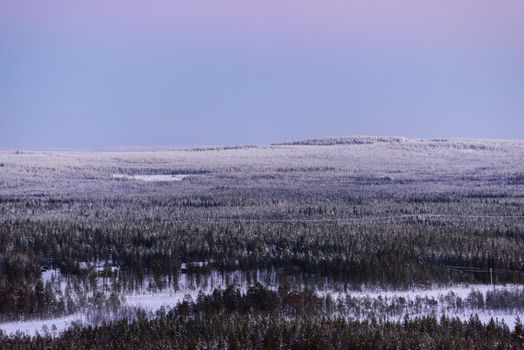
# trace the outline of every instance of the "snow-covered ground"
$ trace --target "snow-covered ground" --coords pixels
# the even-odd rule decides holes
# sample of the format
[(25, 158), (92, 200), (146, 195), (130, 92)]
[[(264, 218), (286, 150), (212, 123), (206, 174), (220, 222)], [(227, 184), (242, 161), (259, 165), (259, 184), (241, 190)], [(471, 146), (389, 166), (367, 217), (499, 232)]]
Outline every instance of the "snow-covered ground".
[(60, 270), (58, 269), (49, 269), (42, 271), (42, 279), (44, 284), (53, 280), (53, 278), (59, 279), (61, 276)]
[[(509, 291), (522, 290), (524, 286), (516, 285), (499, 285), (495, 286), (476, 284), (471, 285), (455, 285), (447, 287), (437, 287), (426, 289), (400, 290), (372, 290), (368, 289), (340, 291), (327, 288), (316, 289), (316, 293), (320, 296), (329, 296), (334, 300), (339, 299), (343, 300), (347, 297), (356, 298), (362, 300), (387, 302), (399, 297), (406, 298), (406, 305), (421, 299), (433, 299), (438, 302), (438, 307), (432, 308), (423, 307), (421, 311), (416, 312), (408, 308), (406, 312), (401, 314), (376, 315), (380, 320), (401, 321), (406, 315), (412, 318), (433, 315), (439, 317), (443, 314), (465, 320), (476, 314), (483, 323), (487, 323), (492, 319), (502, 321), (512, 329), (515, 325), (516, 317), (524, 318), (524, 312), (519, 310), (501, 310), (479, 309), (472, 310), (467, 308), (457, 309), (446, 304), (449, 297), (457, 297), (465, 300), (473, 290), (479, 292), (486, 298), (487, 294), (495, 289), (501, 291)], [(144, 287), (124, 294), (124, 307), (141, 308), (147, 311), (154, 312), (164, 307), (168, 309), (178, 304), (188, 297), (195, 300), (200, 292), (208, 295), (215, 289), (225, 289), (227, 285), (234, 284), (243, 292), (256, 281), (260, 281), (265, 286), (273, 289), (278, 286), (277, 275), (273, 272), (258, 271), (249, 277), (240, 271), (225, 273), (214, 271), (207, 277), (198, 277), (185, 274), (181, 274), (176, 286), (154, 289)], [(18, 331), (30, 335), (47, 332), (51, 334), (57, 334), (65, 330), (74, 322), (85, 324), (90, 323), (86, 314), (78, 313), (69, 316), (45, 320), (32, 320), (0, 324), (0, 329), (9, 335)], [(53, 276), (58, 279), (61, 273), (56, 270), (48, 270), (43, 272), (43, 279), (50, 282)], [(368, 315), (364, 312), (356, 318), (365, 319)], [(150, 285), (147, 280), (143, 285)]]
[[(469, 320), (471, 316), (477, 315), (482, 323), (487, 324), (492, 319), (499, 322), (503, 322), (512, 330), (515, 326), (517, 317), (524, 320), (524, 311), (507, 309), (496, 310), (486, 309), (455, 308), (451, 305), (453, 298), (459, 298), (464, 302), (473, 291), (481, 293), (485, 301), (489, 292), (502, 291), (522, 291), (524, 286), (515, 284), (499, 285), (472, 284), (468, 285), (456, 285), (448, 287), (436, 287), (428, 289), (398, 290), (372, 290), (341, 292), (334, 292), (327, 290), (317, 291), (317, 295), (324, 296), (329, 295), (334, 299), (340, 298), (343, 299), (347, 296), (362, 299), (367, 299), (371, 301), (380, 300), (386, 303), (397, 298), (404, 298), (407, 305), (411, 302), (415, 303), (418, 300), (431, 299), (437, 301), (438, 305), (434, 308), (421, 307), (425, 310), (421, 312), (409, 311), (400, 315), (389, 316), (377, 314), (377, 316), (393, 321), (401, 321), (406, 315), (412, 318), (428, 316), (432, 315), (438, 317), (445, 315), (449, 317), (457, 317), (463, 321)], [(366, 317), (359, 317), (363, 319)]]
[(53, 335), (56, 335), (66, 330), (74, 323), (86, 324), (86, 315), (79, 313), (74, 314), (62, 317), (49, 319), (37, 319), (24, 321), (4, 323), (0, 324), (0, 329), (8, 335), (12, 335), (18, 332), (28, 335), (44, 334), (48, 332)]
[(190, 175), (186, 174), (164, 175), (137, 175), (117, 174), (113, 174), (112, 177), (116, 179), (126, 179), (137, 180), (147, 182), (164, 182), (181, 181)]
[(413, 299), (417, 297), (424, 298), (437, 298), (453, 293), (454, 295), (463, 299), (467, 297), (472, 291), (479, 291), (485, 298), (487, 292), (495, 290), (504, 290), (523, 289), (524, 286), (515, 284), (505, 284), (493, 285), (493, 286), (485, 284), (458, 284), (449, 287), (437, 286), (430, 288), (417, 288), (409, 290), (395, 290), (365, 289), (357, 291), (349, 291), (344, 293), (327, 290), (318, 290), (317, 293), (322, 296), (329, 293), (333, 296), (344, 295), (350, 295), (354, 297), (360, 297), (379, 298), (377, 297), (388, 298), (401, 297)]
[(185, 292), (170, 290), (164, 290), (162, 291), (138, 294), (130, 294), (126, 295), (126, 305), (133, 307), (141, 308), (147, 311), (155, 312), (163, 307), (170, 308), (183, 301), (186, 295), (190, 295), (193, 300), (198, 296), (198, 292), (193, 291)]

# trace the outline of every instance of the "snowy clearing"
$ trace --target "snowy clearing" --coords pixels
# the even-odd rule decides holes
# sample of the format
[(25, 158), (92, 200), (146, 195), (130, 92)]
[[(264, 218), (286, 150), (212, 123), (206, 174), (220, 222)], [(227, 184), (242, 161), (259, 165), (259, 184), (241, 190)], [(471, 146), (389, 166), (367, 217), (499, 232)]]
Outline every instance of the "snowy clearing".
[(185, 178), (192, 175), (186, 174), (164, 175), (159, 174), (155, 175), (137, 175), (117, 174), (113, 174), (111, 178), (118, 179), (126, 179), (142, 181), (147, 182), (166, 182), (181, 181)]
[(39, 319), (24, 321), (4, 323), (0, 325), (0, 330), (4, 331), (8, 336), (19, 332), (28, 335), (33, 336), (37, 334), (44, 334), (48, 332), (53, 335), (57, 335), (66, 330), (74, 323), (84, 324), (86, 320), (86, 315), (79, 313), (58, 318), (46, 319), (39, 320)]
[[(488, 309), (472, 309), (468, 308), (458, 309), (452, 307), (453, 302), (448, 299), (454, 297), (465, 299), (474, 291), (481, 293), (485, 299), (490, 291), (513, 291), (524, 288), (522, 285), (510, 284), (493, 286), (480, 284), (462, 284), (446, 287), (437, 287), (425, 289), (401, 290), (372, 290), (368, 289), (343, 291), (326, 288), (318, 288), (313, 291), (320, 297), (330, 296), (334, 300), (344, 300), (348, 297), (356, 298), (363, 303), (373, 304), (379, 301), (388, 304), (395, 303), (395, 298), (406, 298), (406, 305), (413, 305), (400, 314), (380, 313), (374, 314), (378, 319), (384, 321), (400, 322), (407, 316), (412, 319), (417, 317), (445, 315), (449, 317), (457, 317), (462, 320), (467, 320), (473, 315), (478, 315), (481, 322), (486, 324), (492, 319), (504, 323), (513, 330), (517, 317), (524, 320), (524, 311), (507, 309), (494, 310)], [(195, 300), (200, 292), (207, 295), (212, 293), (215, 288), (224, 289), (231, 284), (238, 286), (242, 293), (246, 292), (248, 287), (253, 284), (255, 280), (272, 289), (278, 289), (278, 284), (275, 273), (256, 272), (254, 280), (248, 278), (240, 270), (225, 274), (214, 271), (206, 278), (195, 278), (184, 273), (179, 276), (177, 287), (169, 287), (153, 290), (147, 288), (139, 289), (124, 294), (124, 300), (123, 308), (141, 308), (148, 312), (156, 312), (163, 307), (169, 309), (188, 298)], [(43, 320), (32, 320), (0, 324), (0, 329), (7, 334), (13, 334), (17, 332), (29, 335), (48, 333), (55, 335), (68, 329), (74, 322), (87, 325), (92, 323), (86, 313), (77, 313), (68, 316)], [(439, 305), (434, 308), (427, 308), (414, 306), (417, 302), (426, 298), (435, 300)], [(60, 276), (60, 272), (56, 270), (49, 270), (44, 272), (44, 279), (50, 281), (52, 276), (56, 277)], [(349, 318), (366, 319), (366, 312), (358, 315), (341, 315)]]

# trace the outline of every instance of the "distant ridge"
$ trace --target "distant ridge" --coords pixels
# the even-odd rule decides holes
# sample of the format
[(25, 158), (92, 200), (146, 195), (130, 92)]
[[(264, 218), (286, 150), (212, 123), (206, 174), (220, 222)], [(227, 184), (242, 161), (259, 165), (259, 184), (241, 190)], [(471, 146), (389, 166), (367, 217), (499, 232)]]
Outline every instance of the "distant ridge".
[(276, 145), (343, 145), (367, 144), (380, 143), (406, 143), (410, 140), (404, 137), (382, 136), (342, 136), (338, 137), (333, 137), (317, 138), (294, 141), (273, 144)]
[(401, 144), (406, 145), (410, 144), (422, 146), (428, 148), (449, 148), (460, 149), (483, 150), (495, 150), (502, 146), (506, 147), (510, 145), (519, 148), (524, 147), (524, 141), (520, 140), (486, 139), (453, 138), (447, 139), (442, 138), (424, 139), (412, 139), (404, 137), (384, 136), (341, 136), (335, 137), (316, 138), (278, 143), (272, 144), (275, 146), (291, 146), (295, 145), (320, 146), (347, 145), (360, 145), (383, 144)]

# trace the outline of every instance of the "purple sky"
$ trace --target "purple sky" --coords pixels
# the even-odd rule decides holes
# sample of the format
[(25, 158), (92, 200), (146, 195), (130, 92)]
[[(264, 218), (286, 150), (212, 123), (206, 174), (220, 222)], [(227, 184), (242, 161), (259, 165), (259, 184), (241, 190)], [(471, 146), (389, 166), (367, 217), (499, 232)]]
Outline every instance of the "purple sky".
[(43, 1), (1, 0), (0, 5), (0, 147), (47, 147), (94, 148), (121, 145), (165, 145), (264, 143), (309, 137), (340, 135), (396, 135), (412, 137), (476, 137), (524, 139), (524, 0), (333, 1), (287, 0), (250, 1), (244, 0), (202, 1)]

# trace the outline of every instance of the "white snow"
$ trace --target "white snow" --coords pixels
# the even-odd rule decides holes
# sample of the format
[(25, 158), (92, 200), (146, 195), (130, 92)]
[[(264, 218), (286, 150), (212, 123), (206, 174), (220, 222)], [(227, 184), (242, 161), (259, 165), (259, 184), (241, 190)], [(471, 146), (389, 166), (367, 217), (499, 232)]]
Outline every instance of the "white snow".
[[(485, 298), (487, 292), (491, 290), (498, 290), (505, 289), (509, 290), (523, 288), (523, 286), (515, 284), (501, 284), (493, 286), (482, 284), (459, 284), (446, 287), (441, 287), (425, 288), (406, 290), (374, 290), (352, 291), (345, 293), (355, 297), (364, 297), (377, 298), (380, 296), (383, 298), (401, 297), (413, 299), (417, 297), (423, 298), (427, 297), (436, 299), (442, 296), (444, 296), (451, 292), (455, 295), (463, 299), (467, 297), (470, 293), (473, 290), (481, 292)], [(318, 295), (324, 295), (328, 293), (323, 291), (318, 291)], [(337, 294), (328, 290), (327, 292), (332, 295)]]
[(134, 307), (139, 307), (147, 311), (156, 311), (163, 307), (170, 308), (183, 301), (185, 296), (189, 294), (193, 300), (198, 294), (198, 292), (192, 291), (191, 293), (183, 292), (176, 292), (172, 290), (164, 290), (160, 292), (154, 292), (146, 294), (130, 294), (126, 295), (126, 305)]
[(455, 314), (451, 315), (457, 317), (463, 321), (467, 321), (472, 314), (477, 314), (480, 320), (484, 324), (488, 324), (493, 317), (493, 321), (504, 322), (508, 326), (510, 330), (514, 329), (516, 322), (516, 318), (517, 316), (522, 320), (524, 316), (524, 312), (517, 312), (513, 313), (509, 312), (496, 312), (488, 310), (485, 310), (481, 312), (466, 312), (462, 314)]
[(80, 313), (78, 313), (58, 318), (46, 319), (36, 319), (25, 321), (13, 322), (0, 324), (0, 329), (4, 331), (8, 336), (18, 332), (32, 336), (38, 333), (42, 334), (46, 332), (46, 330), (53, 334), (53, 324), (56, 328), (56, 335), (66, 330), (74, 323), (79, 323), (83, 324), (86, 320), (86, 316)]
[[(495, 290), (512, 290), (524, 288), (524, 286), (515, 284), (509, 284), (492, 286), (483, 284), (472, 284), (468, 285), (455, 285), (447, 287), (436, 287), (428, 289), (396, 290), (370, 290), (341, 292), (326, 290), (317, 290), (317, 294), (320, 296), (330, 295), (333, 299), (344, 298), (346, 295), (351, 297), (362, 298), (389, 300), (400, 297), (413, 301), (417, 299), (433, 299), (439, 302), (439, 306), (436, 313), (432, 314), (427, 312), (407, 314), (412, 319), (418, 317), (422, 317), (432, 315), (439, 317), (444, 314), (449, 317), (457, 317), (463, 321), (469, 320), (472, 315), (477, 315), (482, 323), (487, 324), (492, 318), (496, 321), (503, 322), (512, 330), (516, 323), (516, 316), (524, 320), (524, 312), (520, 310), (501, 310), (479, 309), (473, 310), (467, 308), (461, 311), (449, 309), (442, 301), (446, 296), (451, 294), (464, 300), (473, 291), (478, 291), (486, 298), (487, 292)], [(401, 321), (405, 315), (397, 316), (385, 317), (391, 321)]]
[(137, 175), (117, 174), (113, 174), (112, 177), (116, 179), (126, 179), (137, 180), (147, 182), (164, 182), (181, 181), (185, 178), (191, 175), (187, 174), (183, 174), (165, 175), (160, 174), (152, 175)]
[[(341, 291), (328, 288), (315, 289), (315, 291), (320, 297), (329, 295), (334, 299), (339, 298), (343, 299), (347, 296), (358, 298), (390, 300), (397, 297), (401, 297), (413, 301), (417, 299), (432, 298), (439, 302), (438, 308), (417, 313), (406, 313), (410, 318), (421, 317), (431, 314), (438, 317), (443, 314), (463, 320), (468, 320), (471, 315), (477, 314), (482, 323), (488, 323), (491, 318), (502, 321), (512, 329), (514, 328), (516, 317), (524, 318), (524, 312), (519, 310), (499, 310), (479, 309), (475, 310), (465, 309), (459, 311), (447, 308), (445, 303), (441, 304), (446, 296), (451, 293), (464, 300), (474, 290), (481, 292), (485, 298), (487, 292), (494, 289), (501, 290), (511, 290), (524, 288), (524, 286), (512, 284), (492, 286), (477, 284), (469, 285), (454, 285), (447, 287), (436, 287), (425, 289), (399, 290), (369, 290), (371, 289)], [(258, 271), (249, 278), (240, 271), (221, 273), (213, 270), (210, 275), (204, 278), (190, 275), (184, 273), (180, 274), (176, 287), (170, 286), (159, 289), (141, 288), (124, 294), (124, 306), (133, 308), (138, 307), (150, 312), (155, 312), (163, 307), (170, 308), (181, 302), (189, 295), (194, 301), (200, 292), (210, 294), (215, 288), (223, 289), (232, 284), (238, 285), (243, 294), (254, 281), (259, 281), (268, 288), (273, 289), (278, 287), (277, 274), (273, 272)], [(82, 324), (90, 324), (86, 313), (78, 313), (68, 316), (44, 320), (32, 320), (0, 324), (0, 329), (9, 335), (19, 331), (25, 334), (34, 335), (38, 332), (42, 333), (46, 330), (52, 334), (58, 334), (70, 327), (73, 322), (78, 322)], [(43, 281), (51, 281), (53, 276), (60, 278), (60, 270), (47, 270), (42, 273)], [(405, 314), (384, 316), (391, 321), (401, 321)], [(153, 280), (147, 281), (143, 285), (150, 285)], [(205, 265), (196, 262), (196, 266)], [(53, 324), (57, 329), (52, 330)], [(364, 313), (361, 317), (365, 317)]]
[(58, 279), (60, 279), (61, 274), (59, 269), (50, 269), (42, 271), (42, 279), (44, 284), (48, 283), (46, 282), (51, 282), (53, 278)]

